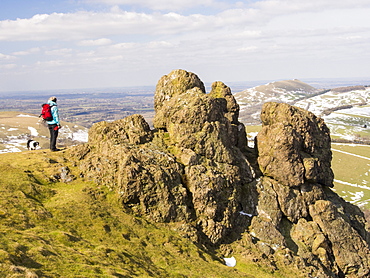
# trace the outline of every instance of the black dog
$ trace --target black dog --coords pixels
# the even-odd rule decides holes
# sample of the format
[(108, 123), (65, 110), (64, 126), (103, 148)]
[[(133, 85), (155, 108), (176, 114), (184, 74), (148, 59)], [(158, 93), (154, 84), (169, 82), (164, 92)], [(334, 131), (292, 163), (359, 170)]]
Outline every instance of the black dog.
[(39, 142), (35, 141), (30, 139), (29, 141), (28, 139), (27, 145), (27, 149), (30, 150), (37, 150), (35, 149), (39, 146)]

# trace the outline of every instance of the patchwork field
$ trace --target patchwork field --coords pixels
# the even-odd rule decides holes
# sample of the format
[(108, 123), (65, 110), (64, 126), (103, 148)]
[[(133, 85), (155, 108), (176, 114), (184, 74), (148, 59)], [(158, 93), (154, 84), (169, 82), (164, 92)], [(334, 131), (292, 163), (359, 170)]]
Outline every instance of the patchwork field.
[(323, 117), (326, 123), (331, 131), (331, 137), (334, 139), (342, 139), (356, 141), (363, 141), (370, 142), (370, 106), (368, 105), (366, 106), (356, 107), (354, 108), (341, 110), (341, 111), (334, 112), (327, 116)]
[(359, 206), (370, 210), (370, 145), (345, 144), (333, 143), (332, 148), (333, 158), (332, 163), (332, 167), (335, 175), (334, 190), (346, 200)]

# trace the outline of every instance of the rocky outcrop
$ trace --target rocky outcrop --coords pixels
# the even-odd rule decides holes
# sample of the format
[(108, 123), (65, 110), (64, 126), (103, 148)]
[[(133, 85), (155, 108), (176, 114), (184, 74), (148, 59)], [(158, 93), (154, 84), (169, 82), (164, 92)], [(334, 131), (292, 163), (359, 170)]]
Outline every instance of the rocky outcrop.
[(330, 133), (323, 120), (304, 110), (282, 103), (266, 103), (263, 107), (261, 118), (263, 125), (262, 130), (257, 137), (258, 161), (262, 176), (257, 185), (258, 196), (257, 213), (249, 228), (254, 237), (264, 243), (263, 251), (269, 255), (276, 249), (287, 249), (301, 259), (300, 264), (308, 271), (307, 275), (319, 277), (367, 277), (370, 273), (369, 229), (360, 210), (354, 206), (347, 203), (329, 189), (333, 186), (333, 174), (331, 167)]
[(78, 158), (85, 176), (109, 187), (117, 192), (125, 208), (154, 221), (183, 221), (193, 226), (185, 230), (197, 230), (196, 238), (200, 237), (212, 244), (218, 244), (230, 238), (235, 232), (243, 230), (250, 220), (248, 216), (243, 216), (239, 212), (253, 210), (252, 187), (247, 184), (253, 180), (253, 172), (243, 152), (247, 148), (245, 126), (238, 122), (238, 106), (228, 87), (221, 82), (214, 82), (210, 95), (205, 93), (203, 82), (194, 74), (181, 70), (177, 70), (161, 78), (156, 88), (155, 99), (156, 114), (154, 120), (155, 131), (151, 131), (142, 116), (134, 115), (112, 123), (102, 122), (94, 124), (89, 133), (89, 143), (79, 147), (74, 152), (74, 157)]
[[(214, 248), (241, 239), (243, 232), (249, 240), (244, 248), (255, 248), (259, 254), (276, 264), (283, 263), (298, 267), (306, 277), (367, 277), (370, 273), (369, 229), (362, 213), (358, 208), (345, 202), (330, 189), (333, 185), (333, 174), (331, 167), (330, 134), (323, 120), (308, 112), (286, 104), (265, 103), (261, 115), (263, 127), (256, 140), (256, 150), (247, 147), (245, 127), (238, 121), (239, 107), (229, 89), (223, 82), (213, 82), (211, 92), (207, 94), (203, 82), (194, 74), (180, 69), (160, 78), (156, 88), (154, 130), (151, 130), (142, 115), (133, 115), (113, 123), (102, 122), (94, 124), (89, 133), (89, 143), (74, 148), (70, 155), (79, 165), (85, 177), (108, 187), (117, 193), (124, 209), (153, 221), (162, 222), (179, 222), (180, 232), (198, 243)], [(243, 245), (245, 241), (238, 242)]]
[(331, 160), (330, 135), (329, 130), (322, 119), (317, 117), (310, 112), (282, 103), (267, 103), (263, 106), (261, 117), (264, 129), (257, 135), (259, 156), (258, 160), (260, 168), (265, 176), (269, 176), (283, 184), (289, 186), (295, 186), (303, 184), (305, 181), (318, 183), (324, 186), (333, 186), (333, 173), (331, 169)]

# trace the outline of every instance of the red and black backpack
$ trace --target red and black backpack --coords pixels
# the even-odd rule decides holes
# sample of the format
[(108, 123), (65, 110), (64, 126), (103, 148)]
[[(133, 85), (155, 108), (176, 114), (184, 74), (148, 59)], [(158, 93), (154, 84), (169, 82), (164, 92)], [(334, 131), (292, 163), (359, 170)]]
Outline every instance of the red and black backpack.
[(43, 104), (42, 105), (42, 110), (40, 116), (41, 117), (46, 121), (52, 121), (53, 119), (53, 117), (51, 112), (51, 108), (52, 106), (48, 105), (50, 104), (45, 103)]

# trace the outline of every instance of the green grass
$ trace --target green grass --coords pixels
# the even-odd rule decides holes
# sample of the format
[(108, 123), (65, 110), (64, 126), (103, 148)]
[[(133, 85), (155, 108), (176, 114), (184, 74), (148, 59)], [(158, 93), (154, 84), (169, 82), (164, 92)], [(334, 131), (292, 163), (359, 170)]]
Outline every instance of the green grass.
[[(354, 203), (366, 209), (370, 209), (370, 145), (356, 145), (336, 144), (332, 144), (332, 150), (333, 154), (332, 167), (335, 177), (334, 188), (336, 192), (346, 200)], [(358, 195), (358, 199), (354, 197)]]
[(249, 126), (246, 126), (246, 132), (248, 133), (250, 133), (248, 132), (253, 133), (261, 131), (262, 127), (261, 125), (257, 125), (251, 126), (247, 125)]
[(352, 138), (356, 140), (370, 141), (370, 128), (364, 128), (363, 125), (368, 125), (370, 121), (370, 117), (366, 116), (357, 115), (353, 115), (344, 113), (334, 112), (337, 116), (333, 120), (329, 118), (327, 124), (331, 131), (331, 135), (333, 139), (345, 139)]
[[(153, 223), (123, 212), (116, 194), (104, 186), (99, 186), (89, 181), (79, 177), (79, 171), (63, 152), (53, 153), (43, 150), (4, 154), (0, 155), (0, 277), (33, 277), (37, 275), (41, 277), (211, 277), (261, 277), (265, 278), (276, 277), (290, 277), (281, 273), (289, 273), (289, 270), (271, 270), (262, 264), (255, 264), (252, 259), (239, 255), (237, 266), (233, 268), (225, 266), (220, 251), (210, 252), (205, 251), (177, 232), (182, 223), (163, 224)], [(69, 183), (63, 183), (55, 177), (63, 166), (68, 166), (76, 179)]]

